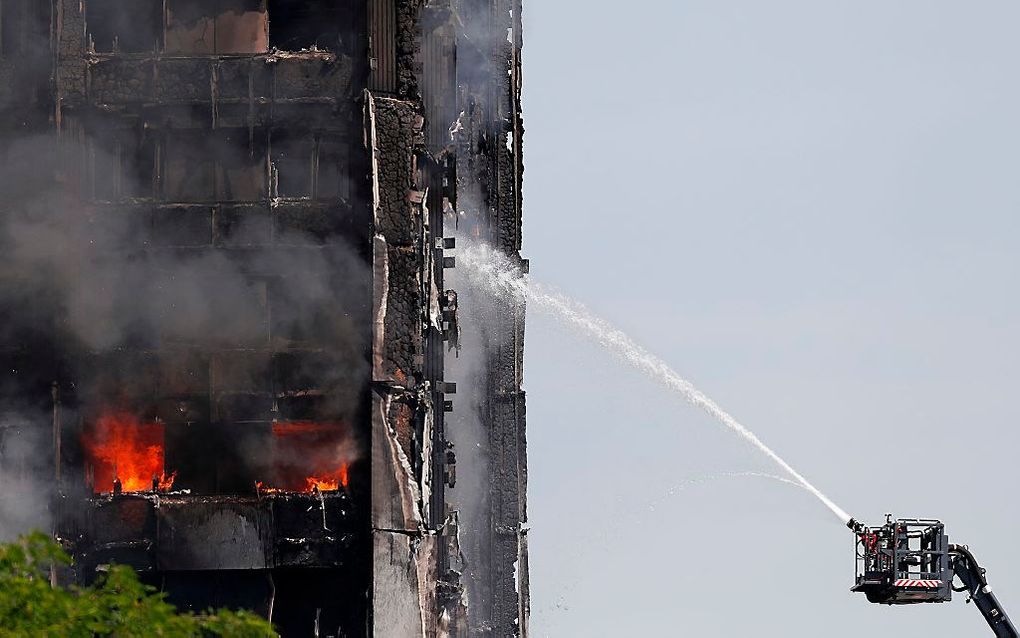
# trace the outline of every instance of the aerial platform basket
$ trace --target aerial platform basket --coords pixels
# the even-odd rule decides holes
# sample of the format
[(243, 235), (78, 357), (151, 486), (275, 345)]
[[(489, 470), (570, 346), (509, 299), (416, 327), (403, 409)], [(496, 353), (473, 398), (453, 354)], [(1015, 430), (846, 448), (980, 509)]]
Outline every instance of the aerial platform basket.
[(953, 570), (950, 560), (950, 547), (943, 523), (937, 520), (919, 519), (894, 519), (888, 514), (886, 523), (877, 529), (862, 527), (856, 535), (856, 581), (852, 591), (865, 593), (870, 602), (886, 604), (909, 604), (951, 601)]

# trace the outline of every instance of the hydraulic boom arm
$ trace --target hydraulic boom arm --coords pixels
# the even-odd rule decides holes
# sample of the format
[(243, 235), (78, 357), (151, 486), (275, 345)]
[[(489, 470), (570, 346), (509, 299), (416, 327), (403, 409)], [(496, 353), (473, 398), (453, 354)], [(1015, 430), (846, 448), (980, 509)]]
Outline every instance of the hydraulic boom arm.
[(973, 555), (966, 546), (950, 545), (949, 550), (952, 557), (953, 570), (964, 586), (953, 591), (965, 591), (969, 593), (970, 597), (978, 608), (993, 631), (998, 638), (1020, 638), (1020, 634), (1015, 627), (997, 600), (985, 578), (985, 570), (978, 564)]

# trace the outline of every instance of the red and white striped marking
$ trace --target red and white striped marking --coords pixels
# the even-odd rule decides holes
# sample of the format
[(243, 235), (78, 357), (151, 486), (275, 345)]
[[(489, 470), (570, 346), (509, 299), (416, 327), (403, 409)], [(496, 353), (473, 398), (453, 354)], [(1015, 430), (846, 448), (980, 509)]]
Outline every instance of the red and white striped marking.
[(932, 588), (938, 588), (942, 585), (942, 580), (921, 580), (899, 579), (894, 582), (894, 586), (899, 587), (909, 587)]

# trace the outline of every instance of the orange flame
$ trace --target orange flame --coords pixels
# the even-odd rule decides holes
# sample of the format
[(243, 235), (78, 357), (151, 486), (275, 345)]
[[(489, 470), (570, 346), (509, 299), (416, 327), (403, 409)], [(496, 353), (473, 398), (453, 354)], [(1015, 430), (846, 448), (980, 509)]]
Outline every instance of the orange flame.
[(349, 484), (348, 469), (348, 465), (345, 463), (336, 471), (328, 475), (307, 477), (304, 492), (312, 492), (316, 489), (321, 492), (336, 491), (342, 487), (346, 488)]
[(349, 458), (351, 445), (347, 425), (340, 423), (324, 423), (304, 421), (278, 422), (273, 424), (274, 448), (276, 459), (274, 465), (274, 486), (270, 487), (261, 482), (257, 483), (256, 488), (261, 493), (299, 492), (304, 493), (337, 491), (349, 485)]
[(157, 489), (161, 491), (167, 491), (171, 490), (176, 479), (177, 475), (177, 471), (173, 471), (169, 476), (164, 473), (158, 478), (158, 482)]
[(112, 412), (100, 416), (83, 435), (82, 441), (88, 461), (93, 470), (93, 488), (96, 493), (113, 492), (115, 480), (120, 480), (122, 491), (133, 492), (152, 490), (155, 484), (161, 490), (171, 489), (177, 473), (166, 474), (164, 470), (164, 426), (160, 423), (141, 423), (135, 416), (121, 412)]
[(278, 488), (266, 486), (263, 481), (256, 481), (256, 493), (274, 494), (282, 493), (282, 490)]

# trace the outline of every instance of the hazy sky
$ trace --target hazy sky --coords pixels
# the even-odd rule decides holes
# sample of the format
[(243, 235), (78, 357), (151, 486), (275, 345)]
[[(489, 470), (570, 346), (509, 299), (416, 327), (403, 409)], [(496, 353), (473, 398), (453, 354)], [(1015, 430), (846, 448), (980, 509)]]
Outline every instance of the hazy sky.
[[(654, 0), (626, 3), (585, 0), (526, 1), (526, 141), (525, 246), (534, 277), (583, 301), (688, 376), (854, 516), (877, 523), (884, 513), (943, 518), (953, 541), (971, 545), (1005, 607), (1020, 617), (1020, 432), (1020, 299), (1020, 5), (1014, 1), (884, 0)], [(776, 470), (764, 458), (702, 414), (536, 311), (529, 318), (526, 352), (529, 434), (533, 634), (539, 636), (851, 637), (855, 636), (991, 636), (977, 610), (960, 595), (949, 605), (891, 608), (872, 605), (852, 593), (853, 537), (807, 493), (776, 481), (724, 473)]]

